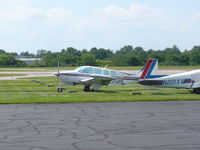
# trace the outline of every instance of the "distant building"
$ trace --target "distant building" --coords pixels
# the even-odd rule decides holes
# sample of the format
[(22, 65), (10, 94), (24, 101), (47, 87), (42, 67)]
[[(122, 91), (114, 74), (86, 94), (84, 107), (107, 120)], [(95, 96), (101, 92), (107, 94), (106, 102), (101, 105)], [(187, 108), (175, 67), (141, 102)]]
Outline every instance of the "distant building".
[(44, 59), (40, 58), (26, 58), (22, 56), (17, 56), (16, 59), (19, 60), (20, 60), (24, 62), (28, 65), (31, 65), (35, 63), (36, 62), (40, 62)]

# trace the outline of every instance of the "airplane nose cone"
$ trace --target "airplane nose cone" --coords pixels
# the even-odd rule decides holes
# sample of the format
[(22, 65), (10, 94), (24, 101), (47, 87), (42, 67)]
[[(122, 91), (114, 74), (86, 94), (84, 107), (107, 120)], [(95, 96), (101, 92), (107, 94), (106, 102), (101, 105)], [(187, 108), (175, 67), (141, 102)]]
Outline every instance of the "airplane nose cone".
[(59, 76), (61, 74), (57, 72), (53, 74), (56, 76)]

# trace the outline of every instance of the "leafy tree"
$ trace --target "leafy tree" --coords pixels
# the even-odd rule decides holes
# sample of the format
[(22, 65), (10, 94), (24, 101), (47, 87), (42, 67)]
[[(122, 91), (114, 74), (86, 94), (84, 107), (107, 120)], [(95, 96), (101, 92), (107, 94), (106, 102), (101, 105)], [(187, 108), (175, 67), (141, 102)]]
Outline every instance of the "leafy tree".
[(95, 66), (96, 64), (96, 62), (94, 56), (90, 54), (84, 54), (82, 55), (81, 56), (80, 65), (88, 65)]
[(134, 51), (134, 49), (131, 45), (127, 45), (127, 46), (122, 47), (120, 50), (115, 53), (116, 54), (125, 54), (130, 53)]
[(146, 51), (143, 51), (145, 50), (141, 47), (135, 47), (134, 52), (133, 50), (133, 55), (136, 56), (134, 57), (138, 59), (134, 61), (138, 61), (134, 64), (140, 65), (144, 65), (148, 59), (148, 55)]
[(21, 52), (20, 55), (22, 56), (26, 56), (28, 58), (35, 57), (35, 55), (30, 53), (27, 51), (23, 52)]
[(127, 58), (127, 64), (131, 66), (138, 66), (142, 65), (142, 62), (138, 56), (132, 55), (128, 55)]
[(200, 63), (200, 46), (194, 46), (190, 52), (189, 51), (190, 63), (192, 65), (199, 65)]
[(119, 54), (115, 54), (112, 59), (111, 62), (112, 65), (115, 66), (128, 66), (127, 60), (127, 56), (121, 53)]
[(38, 50), (37, 53), (37, 57), (40, 58), (44, 57), (47, 53), (49, 51), (45, 50)]
[(165, 61), (165, 55), (163, 51), (160, 50), (156, 51), (151, 49), (147, 52), (148, 54), (147, 58), (154, 58), (159, 60), (159, 64), (163, 64)]
[(167, 55), (180, 55), (181, 53), (180, 49), (175, 45), (171, 48), (166, 48), (163, 52)]
[(181, 55), (179, 57), (179, 65), (189, 65), (190, 63), (190, 59), (188, 54), (186, 53), (188, 52), (183, 52), (185, 53), (181, 53)]
[(112, 60), (112, 65), (117, 66), (137, 66), (142, 65), (142, 61), (140, 60), (138, 56), (136, 56), (133, 54), (118, 54), (120, 55), (115, 55)]
[[(33, 65), (40, 66), (57, 66), (57, 62), (60, 61), (62, 66), (90, 65), (94, 65), (103, 66), (109, 64), (117, 66), (129, 66), (144, 65), (148, 58), (157, 58), (160, 65), (200, 65), (200, 46), (195, 46), (190, 50), (186, 50), (182, 53), (179, 48), (175, 45), (171, 47), (167, 48), (163, 50), (155, 50), (151, 49), (146, 51), (140, 46), (134, 48), (132, 45), (127, 45), (114, 52), (112, 50), (101, 48), (92, 47), (89, 51), (86, 48), (81, 51), (74, 48), (70, 47), (63, 49), (59, 52), (53, 52), (45, 50), (38, 50), (36, 55), (26, 51), (19, 54), (28, 57), (32, 57), (43, 58), (44, 62), (43, 63), (37, 62)], [(8, 53), (1, 49), (0, 50), (0, 66), (6, 67), (9, 66), (26, 66), (23, 62), (16, 60), (15, 56), (19, 55), (16, 52), (12, 53)]]
[(103, 67), (111, 65), (111, 60), (101, 60), (97, 59), (96, 61), (96, 65), (99, 66), (103, 66)]
[(90, 50), (90, 54), (91, 54), (95, 56), (95, 59), (104, 60), (111, 58), (113, 56), (113, 52), (110, 50), (109, 49), (107, 50), (103, 48), (97, 49), (98, 48), (93, 48)]
[(46, 66), (50, 67), (51, 66), (57, 66), (57, 63), (55, 57), (56, 59), (56, 55), (50, 51), (48, 51), (43, 57), (44, 61), (46, 65)]
[(0, 49), (0, 54), (5, 54), (6, 52), (2, 49)]
[(86, 49), (84, 49), (81, 51), (81, 55), (89, 53)]
[(16, 60), (15, 57), (9, 54), (0, 54), (0, 66), (3, 67), (21, 67), (26, 66), (25, 63), (19, 60)]
[(72, 47), (68, 47), (65, 51), (68, 55), (69, 54), (77, 56), (81, 56), (81, 52), (78, 50)]

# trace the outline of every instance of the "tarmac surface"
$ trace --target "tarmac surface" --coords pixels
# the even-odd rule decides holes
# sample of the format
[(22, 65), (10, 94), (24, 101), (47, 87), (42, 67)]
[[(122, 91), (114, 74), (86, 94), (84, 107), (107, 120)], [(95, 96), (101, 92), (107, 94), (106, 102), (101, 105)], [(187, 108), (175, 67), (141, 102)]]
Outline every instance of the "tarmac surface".
[(200, 101), (188, 101), (174, 102), (145, 102), (103, 103), (86, 103), (64, 104), (18, 104), (0, 105), (0, 150), (148, 150), (200, 150)]

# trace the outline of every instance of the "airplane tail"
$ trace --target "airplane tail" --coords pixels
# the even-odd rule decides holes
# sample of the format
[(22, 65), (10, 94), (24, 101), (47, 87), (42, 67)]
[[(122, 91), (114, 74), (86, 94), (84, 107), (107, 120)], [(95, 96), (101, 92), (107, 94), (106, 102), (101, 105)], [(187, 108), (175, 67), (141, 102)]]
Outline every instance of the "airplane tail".
[(149, 59), (144, 68), (140, 71), (141, 73), (140, 79), (144, 79), (155, 78), (160, 77), (160, 75), (158, 75), (158, 59)]

